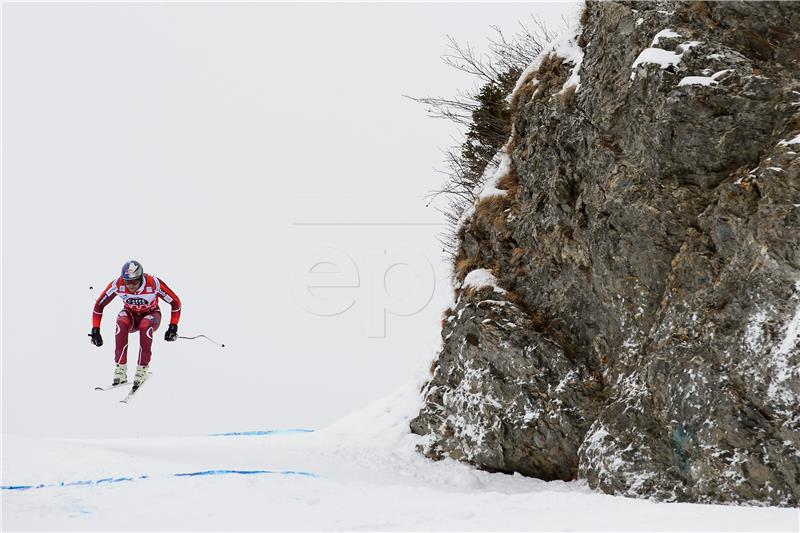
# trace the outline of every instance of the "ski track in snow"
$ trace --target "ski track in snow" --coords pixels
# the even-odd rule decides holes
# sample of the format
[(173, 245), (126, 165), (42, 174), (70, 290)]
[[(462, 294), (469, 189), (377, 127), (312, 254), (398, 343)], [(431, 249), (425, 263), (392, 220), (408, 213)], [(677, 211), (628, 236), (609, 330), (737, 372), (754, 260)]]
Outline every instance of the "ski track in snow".
[(798, 509), (660, 503), (605, 495), (590, 490), (583, 482), (548, 482), (516, 475), (483, 472), (451, 460), (432, 462), (414, 450), (423, 438), (409, 434), (408, 423), (419, 407), (418, 382), (401, 391), (320, 431), (302, 429), (229, 432), (196, 437), (164, 437), (92, 439), (51, 439), (3, 434), (2, 529), (7, 530), (278, 530), (565, 530), (721, 530), (736, 531), (775, 530), (798, 531)]

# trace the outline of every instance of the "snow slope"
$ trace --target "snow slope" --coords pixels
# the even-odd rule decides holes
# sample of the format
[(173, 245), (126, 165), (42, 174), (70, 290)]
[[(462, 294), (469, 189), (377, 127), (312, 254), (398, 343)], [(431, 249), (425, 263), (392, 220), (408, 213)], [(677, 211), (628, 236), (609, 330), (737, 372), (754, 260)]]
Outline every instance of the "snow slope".
[[(408, 420), (417, 410), (416, 382), (321, 431), (293, 430), (234, 435), (100, 439), (56, 439), (3, 435), (2, 530), (306, 530), (310, 529), (359, 530), (651, 530), (798, 531), (798, 510), (790, 509), (654, 503), (593, 493), (583, 483), (546, 482), (515, 475), (485, 473), (452, 461), (432, 462), (413, 451), (420, 438), (408, 433)], [(13, 490), (10, 486), (33, 486)]]

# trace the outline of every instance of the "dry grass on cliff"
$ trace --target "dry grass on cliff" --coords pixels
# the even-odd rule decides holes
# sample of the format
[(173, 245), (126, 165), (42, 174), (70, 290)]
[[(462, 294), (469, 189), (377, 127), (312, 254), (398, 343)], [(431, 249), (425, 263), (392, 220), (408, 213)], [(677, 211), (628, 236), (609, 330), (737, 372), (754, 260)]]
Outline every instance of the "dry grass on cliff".
[(478, 225), (483, 229), (492, 231), (496, 233), (504, 233), (508, 231), (507, 220), (510, 213), (515, 204), (516, 197), (518, 190), (518, 181), (516, 173), (513, 169), (511, 171), (499, 179), (496, 184), (497, 188), (507, 192), (504, 194), (500, 194), (488, 197), (481, 200), (476, 204), (473, 217), (473, 223)]
[(588, 24), (590, 16), (588, 4), (585, 4), (582, 10), (580, 17), (580, 23), (582, 27), (584, 27)]
[(512, 109), (517, 109), (520, 99), (524, 102), (537, 99), (541, 99), (550, 96), (555, 92), (555, 88), (560, 87), (563, 83), (564, 74), (562, 71), (563, 58), (553, 53), (550, 53), (545, 56), (537, 70), (529, 74), (515, 95), (511, 105)]
[(564, 73), (562, 73), (562, 66), (565, 59), (555, 54), (549, 54), (537, 71), (537, 78), (540, 80), (533, 98), (544, 98), (552, 94), (556, 88), (563, 86)]
[(524, 259), (526, 258), (528, 250), (524, 248), (518, 247), (514, 247), (512, 250), (509, 263), (514, 270), (514, 275), (521, 278), (525, 276), (526, 274), (524, 267)]
[[(530, 317), (532, 326), (537, 330), (542, 331), (546, 325), (545, 317), (535, 312), (530, 312), (524, 299), (519, 293), (509, 289), (505, 289), (499, 299), (512, 303), (524, 311)], [(459, 295), (467, 300), (477, 303), (498, 298), (495, 294), (495, 290), (491, 287), (486, 286), (478, 288), (470, 287), (462, 290)]]
[(510, 209), (511, 203), (507, 195), (497, 195), (482, 199), (475, 206), (475, 212), (473, 216), (473, 223), (482, 229), (490, 231), (494, 233), (505, 233), (507, 230), (507, 219)]
[(429, 369), (430, 376), (434, 376), (436, 371), (439, 366), (439, 358), (437, 355), (431, 362)]
[(498, 189), (500, 189), (508, 191), (507, 195), (511, 198), (515, 198), (518, 190), (518, 180), (517, 175), (515, 169), (512, 168), (508, 173), (499, 179), (496, 185)]
[(707, 19), (712, 19), (712, 14), (711, 9), (707, 1), (699, 0), (701, 1), (695, 1), (690, 4), (689, 9), (691, 11), (698, 15)]
[[(467, 287), (461, 291), (461, 296), (466, 299), (475, 302), (479, 302), (492, 299), (496, 289), (490, 286), (483, 286), (481, 287)], [(503, 295), (507, 297), (509, 293), (507, 290)]]
[(578, 86), (573, 84), (564, 89), (557, 94), (557, 98), (559, 103), (564, 107), (569, 106), (572, 102)]
[[(512, 111), (518, 109), (519, 103), (521, 101), (526, 102), (530, 100), (537, 82), (536, 77), (536, 72), (532, 72), (527, 74), (519, 88), (513, 95), (511, 103), (511, 107)], [(516, 118), (512, 116), (512, 124)]]
[(527, 252), (526, 248), (516, 247), (512, 249), (510, 260), (511, 266), (516, 266), (520, 264), (521, 261), (524, 257)]
[(499, 179), (496, 184), (497, 188), (506, 191), (505, 194), (499, 194), (479, 200), (474, 207), (474, 212), (469, 222), (461, 227), (457, 235), (458, 240), (460, 244), (453, 260), (453, 279), (460, 283), (470, 271), (480, 267), (480, 257), (469, 257), (463, 245), (469, 227), (474, 228), (477, 234), (486, 233), (494, 234), (494, 238), (505, 239), (510, 233), (508, 226), (508, 217), (516, 205), (516, 197), (518, 190), (518, 182), (516, 172), (512, 169), (511, 171)]
[(473, 257), (468, 257), (462, 245), (457, 254), (453, 263), (453, 279), (460, 284), (469, 272), (477, 267), (476, 259)]

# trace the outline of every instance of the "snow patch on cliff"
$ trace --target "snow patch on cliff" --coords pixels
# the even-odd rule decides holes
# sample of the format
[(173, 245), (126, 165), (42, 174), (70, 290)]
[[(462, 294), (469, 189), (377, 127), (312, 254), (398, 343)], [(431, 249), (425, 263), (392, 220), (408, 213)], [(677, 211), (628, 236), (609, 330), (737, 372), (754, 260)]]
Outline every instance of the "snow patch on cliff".
[(777, 412), (785, 416), (792, 427), (800, 422), (800, 415), (797, 411), (796, 406), (800, 401), (800, 396), (792, 386), (800, 370), (798, 366), (800, 362), (800, 351), (797, 347), (800, 336), (800, 279), (795, 283), (795, 293), (792, 299), (797, 302), (794, 315), (786, 325), (782, 332), (783, 340), (773, 348), (768, 359), (772, 379), (767, 390), (769, 398), (775, 402)]
[[(777, 354), (782, 355), (788, 355), (796, 346), (800, 332), (800, 304), (798, 304), (793, 317), (787, 326), (785, 335), (783, 340), (777, 349)], [(800, 296), (800, 280), (795, 285), (795, 294)]]
[(662, 70), (666, 69), (681, 62), (683, 55), (692, 48), (702, 43), (699, 41), (687, 41), (682, 43), (676, 47), (675, 51), (671, 51), (655, 47), (658, 45), (661, 38), (673, 38), (682, 36), (667, 28), (660, 31), (654, 36), (650, 47), (644, 49), (639, 54), (631, 66), (632, 71), (629, 79), (633, 81), (636, 77), (636, 70), (639, 65), (654, 64), (659, 65)]
[(651, 42), (651, 47), (657, 46), (661, 38), (678, 38), (682, 36), (671, 29), (665, 28), (656, 34)]
[(791, 139), (783, 140), (778, 143), (778, 146), (786, 146), (800, 143), (800, 134)]
[(715, 73), (710, 76), (689, 76), (682, 78), (678, 84), (678, 86), (700, 85), (705, 86), (714, 86), (718, 85), (718, 78), (731, 70), (726, 69)]
[(763, 326), (768, 316), (764, 310), (760, 310), (752, 316), (745, 329), (744, 344), (751, 352), (756, 353), (760, 352), (764, 344), (764, 330)]
[[(658, 48), (646, 48), (639, 54), (632, 65), (631, 69), (635, 69), (642, 64), (655, 64), (660, 65), (661, 69), (665, 69), (680, 62), (683, 54)], [(635, 76), (635, 71), (630, 75), (632, 80)]]
[(505, 146), (497, 152), (490, 165), (484, 173), (484, 177), (489, 176), (480, 188), (476, 195), (478, 201), (494, 196), (505, 195), (508, 191), (497, 187), (498, 182), (509, 174), (511, 169), (511, 160), (507, 152)]
[(497, 280), (490, 270), (486, 269), (475, 269), (468, 273), (462, 284), (462, 288), (466, 288), (471, 287), (477, 289), (484, 287), (491, 287), (496, 292), (502, 294), (507, 291), (499, 286)]

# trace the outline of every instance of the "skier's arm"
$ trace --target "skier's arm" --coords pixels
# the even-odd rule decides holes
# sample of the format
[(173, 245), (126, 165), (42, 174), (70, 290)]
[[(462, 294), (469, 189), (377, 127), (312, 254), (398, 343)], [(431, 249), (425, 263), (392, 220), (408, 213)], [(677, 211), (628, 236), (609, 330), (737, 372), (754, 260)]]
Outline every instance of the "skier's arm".
[(181, 311), (181, 302), (177, 295), (159, 278), (159, 288), (157, 293), (160, 298), (171, 305), (171, 312), (170, 325), (177, 325), (180, 319)]
[(99, 328), (101, 323), (104, 307), (112, 301), (117, 291), (115, 280), (109, 283), (95, 303), (92, 316), (92, 324), (93, 328)]

